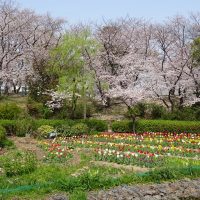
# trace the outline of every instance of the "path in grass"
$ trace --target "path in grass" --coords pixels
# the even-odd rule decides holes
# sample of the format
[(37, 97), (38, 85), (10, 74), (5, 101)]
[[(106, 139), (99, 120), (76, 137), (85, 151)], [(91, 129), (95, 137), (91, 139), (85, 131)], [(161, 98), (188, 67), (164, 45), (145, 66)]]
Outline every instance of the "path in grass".
[(30, 137), (11, 137), (10, 139), (12, 140), (17, 148), (17, 149), (21, 150), (25, 150), (30, 151), (36, 154), (38, 160), (42, 160), (45, 155), (45, 153), (42, 149), (37, 146), (38, 143), (37, 140), (34, 139)]

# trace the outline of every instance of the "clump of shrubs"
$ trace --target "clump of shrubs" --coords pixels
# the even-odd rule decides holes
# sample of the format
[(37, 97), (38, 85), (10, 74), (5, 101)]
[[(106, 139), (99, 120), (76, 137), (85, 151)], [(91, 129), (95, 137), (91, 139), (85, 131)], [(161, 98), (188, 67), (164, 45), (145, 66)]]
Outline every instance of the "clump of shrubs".
[(83, 123), (78, 123), (72, 126), (70, 126), (66, 124), (67, 125), (62, 125), (59, 127), (57, 129), (58, 134), (60, 134), (65, 137), (68, 137), (77, 135), (81, 135), (89, 133), (89, 129), (87, 125)]
[(42, 118), (47, 119), (51, 117), (52, 115), (52, 111), (47, 107), (43, 105), (43, 103), (35, 101), (31, 99), (28, 99), (27, 108), (28, 114), (33, 117), (36, 118)]
[(87, 134), (89, 130), (88, 126), (86, 124), (82, 123), (77, 123), (79, 124), (74, 124), (76, 125), (72, 126), (70, 131), (71, 133), (71, 135), (80, 135)]
[(4, 104), (0, 104), (0, 119), (9, 120), (13, 120), (19, 118), (20, 118), (20, 117), (22, 113), (22, 109), (15, 104), (16, 103), (8, 103)]
[(25, 137), (28, 133), (30, 136), (33, 132), (35, 128), (35, 125), (33, 120), (17, 120), (16, 123), (15, 132), (16, 130), (16, 136), (21, 137)]
[(67, 124), (63, 124), (59, 126), (58, 125), (57, 130), (58, 134), (64, 137), (68, 137), (71, 136), (71, 127)]
[[(164, 106), (160, 104), (154, 103), (139, 103), (132, 107), (132, 111), (134, 112), (135, 116), (144, 119), (157, 119), (172, 120), (191, 121), (198, 121), (200, 118), (200, 105), (196, 104), (192, 106), (179, 107), (176, 105), (173, 111), (172, 111), (168, 109)], [(125, 118), (129, 118), (129, 112), (125, 113)]]
[(54, 128), (54, 127), (47, 125), (43, 125), (39, 127), (36, 132), (37, 132), (36, 135), (37, 133), (37, 137), (42, 138), (49, 138), (51, 134), (56, 133), (55, 129)]
[(14, 151), (10, 152), (0, 158), (0, 167), (3, 168), (4, 171), (6, 175), (10, 177), (11, 176), (20, 175), (30, 173), (34, 171), (37, 167), (37, 160), (35, 154), (31, 153), (33, 152), (23, 151)]
[(4, 127), (0, 126), (0, 147), (1, 145), (5, 139), (6, 137), (6, 131)]

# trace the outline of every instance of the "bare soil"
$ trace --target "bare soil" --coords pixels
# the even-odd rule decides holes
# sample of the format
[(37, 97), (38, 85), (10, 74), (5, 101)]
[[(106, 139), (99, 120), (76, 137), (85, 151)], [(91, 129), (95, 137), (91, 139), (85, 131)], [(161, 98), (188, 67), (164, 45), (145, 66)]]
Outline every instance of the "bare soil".
[(129, 165), (124, 165), (110, 162), (100, 161), (90, 161), (94, 164), (99, 166), (112, 167), (118, 169), (122, 169), (130, 171), (133, 171), (139, 173), (144, 173), (150, 171), (148, 170), (150, 169), (141, 167)]
[(17, 148), (17, 149), (30, 151), (36, 154), (38, 160), (42, 160), (45, 155), (45, 153), (42, 149), (37, 146), (38, 142), (34, 138), (28, 137), (11, 137), (10, 139), (12, 140)]

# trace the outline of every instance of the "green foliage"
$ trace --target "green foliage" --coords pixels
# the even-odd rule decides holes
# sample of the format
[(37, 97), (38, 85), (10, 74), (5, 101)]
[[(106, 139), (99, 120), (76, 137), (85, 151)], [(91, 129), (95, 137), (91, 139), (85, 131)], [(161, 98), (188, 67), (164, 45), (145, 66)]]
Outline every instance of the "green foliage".
[[(6, 137), (6, 131), (4, 127), (2, 126), (0, 126), (0, 144), (4, 141)], [(0, 146), (1, 146), (2, 145), (0, 145)]]
[(70, 200), (87, 200), (87, 196), (85, 192), (83, 191), (75, 191), (71, 194), (70, 195)]
[(63, 124), (59, 126), (58, 126), (56, 130), (57, 130), (58, 134), (60, 135), (60, 134), (65, 137), (71, 136), (71, 127), (67, 124)]
[(196, 62), (196, 64), (200, 63), (200, 37), (196, 38), (193, 42), (192, 47), (192, 56), (193, 58)]
[(26, 135), (26, 134), (30, 134), (31, 135), (35, 129), (35, 124), (33, 120), (17, 120), (16, 123), (16, 136), (21, 137), (27, 136)]
[(125, 120), (123, 121), (117, 121), (113, 122), (111, 128), (112, 126), (112, 130), (113, 132), (124, 133), (132, 132), (133, 128), (133, 123), (131, 121)]
[(154, 103), (138, 103), (125, 114), (125, 117), (129, 118), (133, 115), (132, 114), (141, 118), (152, 119), (157, 119), (172, 120), (191, 121), (199, 120), (200, 118), (200, 107), (199, 105), (191, 106), (186, 106), (181, 108), (176, 106), (173, 112), (169, 111), (162, 105)]
[(9, 135), (17, 133), (16, 132), (16, 120), (0, 120), (0, 125), (4, 127), (6, 129), (6, 133)]
[(94, 119), (88, 119), (84, 120), (81, 120), (79, 121), (84, 123), (89, 127), (90, 131), (96, 131), (101, 132), (108, 131), (108, 123), (106, 121)]
[(10, 147), (14, 145), (13, 141), (8, 139), (8, 138), (3, 139), (5, 140), (0, 141), (0, 147), (4, 148), (5, 147)]
[(47, 125), (43, 125), (37, 129), (37, 135), (40, 139), (40, 137), (43, 138), (48, 138), (50, 133), (55, 132), (55, 131), (54, 127)]
[(67, 125), (71, 126), (75, 124), (77, 122), (75, 121), (67, 119), (69, 120), (58, 120), (48, 119), (50, 120), (46, 119), (38, 119), (40, 120), (35, 120), (36, 129), (43, 125), (47, 125), (52, 126), (55, 128), (56, 128), (63, 125)]
[[(200, 133), (200, 122), (190, 121), (180, 121), (160, 120), (138, 120), (136, 123), (136, 132), (140, 133), (145, 132), (165, 132), (165, 131), (169, 132), (184, 133), (182, 132), (191, 133)], [(121, 121), (117, 122), (113, 122), (112, 125), (112, 130), (115, 132), (131, 132), (132, 122), (130, 121)]]
[[(94, 88), (94, 73), (86, 68), (86, 64), (83, 58), (86, 52), (92, 55), (96, 50), (97, 45), (95, 41), (91, 37), (90, 31), (85, 29), (85, 30), (80, 31), (75, 34), (69, 32), (64, 35), (63, 39), (59, 45), (54, 49), (53, 49), (51, 53), (52, 71), (57, 73), (59, 77), (59, 90), (63, 91), (66, 93), (70, 94), (68, 99), (71, 105), (71, 118), (73, 119), (77, 118), (76, 113), (78, 103), (78, 99), (82, 99), (84, 105), (86, 105), (87, 101), (86, 99), (88, 94), (93, 94)], [(83, 112), (82, 115), (83, 117)]]
[(21, 107), (20, 109), (15, 103), (6, 103), (4, 104), (0, 104), (0, 119), (6, 119), (11, 120), (19, 118), (21, 113), (22, 113)]
[(72, 126), (70, 131), (71, 133), (71, 135), (78, 135), (87, 134), (89, 130), (87, 125), (83, 123), (79, 123), (77, 124), (76, 124)]
[(34, 154), (30, 152), (16, 151), (12, 151), (14, 152), (10, 152), (0, 158), (0, 167), (2, 167), (5, 172), (7, 176), (13, 176), (25, 174), (29, 173), (35, 170), (37, 166), (37, 162), (35, 154)]
[(159, 120), (139, 120), (136, 125), (136, 128), (137, 132), (165, 132), (165, 131), (169, 132), (184, 133), (182, 132), (191, 133), (200, 133), (200, 122), (185, 121), (181, 121)]
[(44, 103), (38, 102), (37, 102), (29, 98), (27, 105), (27, 110), (29, 115), (36, 118), (50, 118), (52, 115), (52, 111), (47, 107), (42, 104)]
[(156, 104), (150, 104), (150, 113), (151, 119), (161, 119), (166, 112), (167, 112), (163, 106)]
[[(84, 108), (84, 104), (82, 103), (77, 103), (75, 113), (75, 119), (83, 119)], [(91, 113), (92, 113), (90, 106), (87, 106), (86, 111), (86, 117), (91, 117)], [(72, 116), (72, 111), (70, 111), (71, 115), (69, 116)]]
[(162, 119), (172, 120), (176, 120), (193, 121), (198, 120), (199, 116), (198, 114), (200, 110), (200, 109), (198, 106), (197, 108), (193, 107), (184, 107), (180, 109), (176, 109), (172, 112), (164, 112), (162, 116)]
[[(60, 119), (71, 119), (73, 114), (72, 107), (71, 108), (71, 103), (70, 101), (66, 101), (64, 105), (63, 104), (62, 108), (58, 109), (59, 110), (54, 111), (53, 116), (53, 118)], [(74, 112), (74, 117), (72, 118), (77, 119), (83, 119), (84, 108), (84, 104), (83, 103), (77, 102), (76, 108)], [(87, 105), (86, 114), (86, 118), (91, 117), (93, 111), (92, 110), (91, 105)]]
[(125, 117), (130, 118), (132, 118), (132, 115), (144, 118), (146, 113), (147, 108), (147, 104), (140, 102), (141, 103), (137, 103), (136, 105), (129, 109), (125, 115)]

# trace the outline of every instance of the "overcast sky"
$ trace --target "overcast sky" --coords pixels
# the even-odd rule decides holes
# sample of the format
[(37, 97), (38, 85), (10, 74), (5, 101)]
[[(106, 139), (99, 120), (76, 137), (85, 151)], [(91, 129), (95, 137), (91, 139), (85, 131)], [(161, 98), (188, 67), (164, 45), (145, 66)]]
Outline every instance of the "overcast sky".
[(100, 22), (104, 19), (115, 19), (120, 17), (124, 17), (128, 15), (132, 17), (141, 17), (155, 21), (163, 21), (166, 17), (176, 15), (176, 14), (187, 15), (191, 12), (200, 12), (200, 0), (17, 0), (20, 6), (24, 8), (30, 8), (34, 10), (38, 13), (44, 13), (49, 12), (52, 16), (64, 18), (71, 23), (85, 22), (96, 21)]

